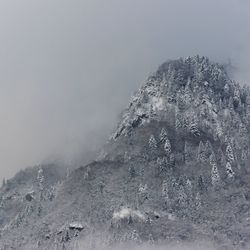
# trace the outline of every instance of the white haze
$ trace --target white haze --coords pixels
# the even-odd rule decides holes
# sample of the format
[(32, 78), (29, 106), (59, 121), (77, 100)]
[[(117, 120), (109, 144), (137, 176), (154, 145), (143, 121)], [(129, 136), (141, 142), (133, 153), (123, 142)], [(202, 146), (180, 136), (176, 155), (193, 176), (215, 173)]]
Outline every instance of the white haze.
[(77, 249), (91, 250), (95, 249), (108, 250), (214, 250), (216, 249), (211, 242), (204, 241), (196, 242), (184, 242), (164, 244), (159, 245), (147, 243), (137, 245), (137, 244), (130, 243), (118, 244), (112, 247), (108, 247), (104, 245), (103, 241), (104, 240), (97, 237), (98, 238), (90, 238), (90, 240), (84, 240), (77, 243), (73, 243), (73, 247)]
[(123, 0), (71, 0), (0, 0), (0, 118), (0, 178), (12, 176), (19, 169), (48, 159), (61, 158), (67, 161), (73, 161), (78, 158), (84, 158), (86, 150), (94, 150), (98, 144), (104, 140), (115, 126), (118, 114), (128, 101), (130, 96), (150, 73), (154, 71), (160, 63), (170, 58), (199, 54), (208, 56), (217, 61), (224, 62), (230, 58), (239, 70), (236, 77), (244, 82), (250, 79), (249, 67), (250, 63), (250, 3), (246, 0)]

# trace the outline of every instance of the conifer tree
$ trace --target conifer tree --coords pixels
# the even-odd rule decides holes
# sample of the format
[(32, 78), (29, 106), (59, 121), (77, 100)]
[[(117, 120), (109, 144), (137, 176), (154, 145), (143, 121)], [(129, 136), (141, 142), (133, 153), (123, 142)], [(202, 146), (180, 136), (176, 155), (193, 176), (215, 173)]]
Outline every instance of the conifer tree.
[(198, 155), (197, 160), (200, 162), (205, 162), (206, 158), (205, 151), (205, 147), (202, 141), (200, 141), (198, 149)]
[(210, 141), (207, 141), (205, 144), (205, 151), (206, 157), (209, 157), (213, 152), (213, 148)]
[(168, 138), (167, 137), (167, 133), (165, 129), (163, 127), (161, 131), (159, 138), (160, 136), (160, 141), (161, 143), (165, 143), (165, 142)]
[(168, 202), (169, 200), (168, 189), (168, 185), (167, 180), (164, 180), (162, 184), (162, 195), (164, 202)]
[(198, 128), (198, 124), (197, 119), (194, 115), (191, 117), (191, 121), (189, 125), (190, 132), (195, 136), (198, 136), (196, 137), (200, 136), (200, 132)]
[(195, 197), (195, 204), (196, 210), (199, 210), (201, 207), (202, 206), (201, 197), (200, 193), (198, 192)]
[(172, 169), (174, 169), (175, 165), (175, 156), (172, 152), (169, 157), (169, 167)]
[(227, 158), (230, 163), (234, 162), (234, 157), (233, 150), (230, 144), (228, 144), (226, 148), (226, 154)]
[(157, 142), (154, 136), (152, 135), (151, 134), (149, 141), (149, 146), (152, 151), (155, 151), (157, 148)]
[(135, 242), (136, 244), (140, 244), (141, 242), (140, 236), (139, 235), (137, 231), (135, 230), (133, 230), (131, 234), (131, 238), (130, 236), (131, 241)]
[(231, 162), (227, 162), (226, 166), (226, 170), (227, 176), (230, 180), (231, 179), (233, 178), (235, 174), (230, 163)]
[(164, 149), (168, 156), (169, 155), (171, 154), (171, 145), (169, 139), (166, 139), (164, 146)]
[(178, 111), (176, 108), (175, 115), (175, 127), (176, 131), (179, 131), (182, 127), (182, 116)]
[(43, 191), (44, 187), (44, 181), (45, 179), (43, 169), (40, 167), (38, 171), (37, 178), (40, 191)]
[(214, 187), (219, 186), (219, 185), (221, 181), (218, 169), (216, 164), (214, 164), (212, 165), (211, 176), (211, 182)]

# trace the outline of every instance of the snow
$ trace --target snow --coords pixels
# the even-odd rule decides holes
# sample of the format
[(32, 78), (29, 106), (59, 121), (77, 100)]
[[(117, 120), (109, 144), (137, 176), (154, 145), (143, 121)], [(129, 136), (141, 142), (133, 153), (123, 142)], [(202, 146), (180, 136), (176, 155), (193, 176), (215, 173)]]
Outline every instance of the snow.
[(78, 222), (74, 222), (69, 224), (69, 229), (83, 230), (84, 228), (82, 224)]
[(154, 111), (158, 110), (162, 111), (160, 110), (164, 110), (164, 98), (162, 97), (154, 97), (156, 96), (152, 97), (152, 106)]
[(116, 220), (120, 220), (125, 219), (130, 217), (135, 218), (137, 218), (144, 221), (146, 219), (144, 215), (138, 210), (134, 210), (130, 208), (124, 207), (126, 208), (122, 208), (119, 212), (114, 212), (113, 215), (113, 219)]

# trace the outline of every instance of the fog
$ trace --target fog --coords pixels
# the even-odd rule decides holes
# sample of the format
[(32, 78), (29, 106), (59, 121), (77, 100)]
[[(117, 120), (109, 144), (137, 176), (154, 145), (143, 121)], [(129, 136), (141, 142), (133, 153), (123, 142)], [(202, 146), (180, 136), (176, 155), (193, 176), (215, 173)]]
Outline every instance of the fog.
[(75, 249), (79, 249), (92, 250), (96, 249), (109, 250), (215, 250), (216, 248), (211, 242), (205, 241), (196, 241), (192, 242), (184, 241), (178, 243), (178, 242), (157, 244), (158, 243), (145, 243), (141, 244), (129, 242), (125, 243), (115, 244), (113, 246), (109, 246), (105, 245), (104, 241), (98, 237), (91, 238), (90, 236), (90, 238), (76, 242), (72, 243), (72, 248)]
[(71, 162), (85, 159), (86, 152), (93, 151), (103, 143), (115, 126), (119, 112), (125, 107), (131, 95), (143, 82), (145, 78), (167, 59), (199, 54), (208, 56), (212, 59), (221, 62), (226, 62), (230, 59), (237, 69), (236, 79), (246, 83), (250, 77), (249, 67), (250, 63), (250, 2), (246, 0), (135, 0), (109, 0), (105, 1), (91, 0), (0, 0), (0, 105), (0, 178), (12, 176), (16, 171), (24, 167), (55, 159)]

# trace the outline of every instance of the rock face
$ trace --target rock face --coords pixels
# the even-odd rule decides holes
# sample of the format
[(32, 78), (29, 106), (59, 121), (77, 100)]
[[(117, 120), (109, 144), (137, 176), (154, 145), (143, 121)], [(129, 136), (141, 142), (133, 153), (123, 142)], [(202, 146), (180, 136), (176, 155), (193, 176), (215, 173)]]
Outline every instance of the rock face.
[[(5, 249), (11, 246), (17, 249), (76, 249), (83, 239), (90, 239), (89, 235), (97, 234), (102, 241), (102, 250), (109, 245), (124, 242), (133, 242), (137, 245), (147, 241), (151, 244), (204, 240), (212, 242), (215, 248), (228, 249), (249, 249), (250, 241), (249, 226), (250, 208), (249, 141), (250, 119), (250, 90), (231, 80), (223, 66), (209, 61), (208, 58), (198, 56), (166, 62), (152, 75), (135, 95), (124, 112), (116, 130), (96, 161), (71, 173), (57, 188), (50, 199), (46, 195), (39, 177), (39, 198), (33, 193), (29, 198), (27, 207), (21, 206), (17, 214), (12, 212), (12, 216), (20, 216), (7, 223), (0, 215), (2, 221), (1, 240), (0, 246)], [(74, 234), (66, 229), (68, 225), (77, 221), (83, 227)], [(1, 190), (2, 206), (7, 202), (6, 191)], [(24, 212), (31, 203), (37, 204), (28, 213)], [(89, 249), (101, 249), (92, 242)]]

